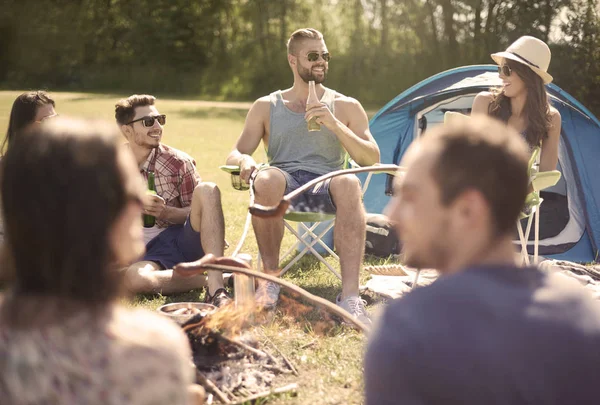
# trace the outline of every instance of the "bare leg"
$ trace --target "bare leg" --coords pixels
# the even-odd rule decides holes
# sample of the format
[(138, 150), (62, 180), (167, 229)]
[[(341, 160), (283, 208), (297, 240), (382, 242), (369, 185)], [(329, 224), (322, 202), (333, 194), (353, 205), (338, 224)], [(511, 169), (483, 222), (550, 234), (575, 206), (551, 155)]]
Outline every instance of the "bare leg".
[(359, 296), (359, 271), (363, 259), (366, 234), (366, 225), (360, 182), (355, 175), (344, 175), (333, 178), (330, 185), (330, 190), (333, 201), (336, 206), (336, 214), (334, 236), (335, 247), (340, 258), (342, 281), (342, 300), (350, 296)]
[[(191, 227), (196, 231), (200, 230), (200, 240), (205, 253), (211, 253), (218, 257), (224, 256), (224, 222), (219, 188), (213, 183), (200, 183), (194, 191), (190, 214)], [(153, 293), (170, 294), (182, 292), (207, 286), (207, 277), (203, 275), (191, 277), (182, 277), (176, 274), (170, 269), (162, 270), (158, 264), (150, 261), (144, 261), (132, 264), (126, 271), (125, 282), (128, 289), (134, 293)], [(222, 273), (217, 271), (208, 271), (208, 285), (210, 293), (214, 293), (219, 288), (224, 286)]]
[[(224, 217), (221, 204), (221, 194), (216, 184), (204, 182), (195, 187), (190, 214), (191, 227), (196, 231), (200, 231), (200, 240), (205, 253), (211, 253), (218, 257), (222, 257), (224, 253), (225, 236), (224, 235), (225, 230)], [(224, 287), (222, 272), (214, 271), (208, 271), (208, 286), (209, 294), (213, 295), (216, 290)]]
[[(253, 216), (252, 220), (253, 226), (265, 272), (276, 272), (279, 267), (279, 254), (284, 231), (283, 219), (279, 218), (261, 218)], [(281, 200), (284, 194), (286, 183), (284, 175), (277, 169), (273, 168), (269, 168), (261, 171), (257, 176), (254, 182), (255, 194), (255, 203), (268, 206), (275, 205)]]

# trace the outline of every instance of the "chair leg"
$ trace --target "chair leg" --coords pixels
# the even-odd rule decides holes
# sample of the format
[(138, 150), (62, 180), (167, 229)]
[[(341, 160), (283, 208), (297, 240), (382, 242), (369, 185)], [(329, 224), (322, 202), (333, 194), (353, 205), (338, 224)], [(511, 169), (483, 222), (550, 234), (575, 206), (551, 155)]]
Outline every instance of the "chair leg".
[(534, 214), (535, 216), (534, 245), (534, 260), (533, 264), (537, 266), (539, 258), (539, 228), (540, 214), (539, 209), (540, 211), (542, 201), (540, 201), (540, 202), (536, 208), (536, 210)]
[(521, 223), (518, 219), (517, 224), (517, 230), (518, 230), (521, 247), (521, 265), (529, 265), (529, 261), (527, 249), (527, 241), (528, 237), (526, 238), (524, 234), (522, 228)]
[[(313, 245), (319, 242), (323, 243), (320, 238), (329, 230), (327, 229), (319, 235), (314, 235), (318, 238), (313, 238), (312, 242), (308, 242), (301, 237), (292, 226), (285, 222), (286, 227), (298, 240), (301, 243), (305, 246), (303, 250), (299, 252), (297, 256), (280, 272), (280, 276), (286, 273), (289, 269), (294, 264), (309, 251), (333, 273), (338, 279), (342, 280), (341, 276), (323, 257), (319, 252), (314, 249)], [(327, 247), (325, 248), (331, 252), (336, 259), (339, 260), (339, 257)]]
[(421, 270), (420, 268), (417, 268), (413, 282), (411, 289), (411, 291), (415, 289), (418, 284), (418, 281)]

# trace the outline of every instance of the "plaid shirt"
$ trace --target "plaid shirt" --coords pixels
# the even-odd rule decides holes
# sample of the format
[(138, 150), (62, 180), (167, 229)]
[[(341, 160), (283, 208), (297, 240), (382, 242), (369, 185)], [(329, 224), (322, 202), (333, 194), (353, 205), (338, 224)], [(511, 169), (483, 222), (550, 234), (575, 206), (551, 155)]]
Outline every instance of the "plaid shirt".
[[(165, 200), (167, 206), (181, 208), (190, 206), (192, 201), (193, 192), (195, 188), (202, 180), (196, 170), (196, 163), (188, 154), (163, 144), (160, 144), (158, 148), (152, 150), (150, 154), (140, 169), (141, 174), (143, 175), (147, 184), (148, 171), (154, 171), (155, 175), (155, 183), (157, 194)], [(168, 227), (170, 223), (164, 220), (159, 220), (157, 217), (156, 222), (158, 227), (163, 228)]]

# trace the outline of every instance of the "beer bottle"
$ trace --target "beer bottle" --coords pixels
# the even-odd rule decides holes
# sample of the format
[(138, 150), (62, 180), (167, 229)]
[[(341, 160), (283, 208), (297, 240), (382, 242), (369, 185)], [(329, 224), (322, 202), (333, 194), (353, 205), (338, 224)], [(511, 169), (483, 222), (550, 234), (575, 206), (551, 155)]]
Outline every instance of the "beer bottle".
[[(156, 195), (155, 179), (155, 175), (153, 171), (148, 171), (148, 188), (147, 193), (149, 194)], [(144, 214), (143, 217), (143, 223), (144, 227), (149, 228), (150, 228), (154, 227), (155, 223), (155, 217), (151, 215)]]
[[(307, 106), (316, 103), (320, 103), (316, 92), (315, 81), (309, 81), (309, 92), (307, 102)], [(308, 125), (308, 131), (312, 132), (315, 131), (320, 131), (321, 126), (316, 120), (317, 117), (312, 117), (308, 122), (307, 127)]]

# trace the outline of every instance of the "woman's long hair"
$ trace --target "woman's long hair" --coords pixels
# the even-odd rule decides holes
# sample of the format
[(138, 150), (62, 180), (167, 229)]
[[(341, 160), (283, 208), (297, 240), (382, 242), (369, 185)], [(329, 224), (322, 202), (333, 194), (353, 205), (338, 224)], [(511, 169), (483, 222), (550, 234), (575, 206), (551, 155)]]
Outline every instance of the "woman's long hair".
[[(61, 302), (71, 304), (66, 307), (75, 310), (87, 309), (102, 310), (121, 293), (121, 275), (112, 267), (113, 255), (109, 243), (110, 228), (126, 205), (126, 192), (117, 156), (120, 147), (118, 130), (112, 125), (86, 121), (58, 119), (50, 123), (32, 126), (19, 133), (2, 160), (1, 191), (6, 230), (5, 242), (12, 268), (10, 305), (4, 305), (2, 314), (12, 326), (56, 321), (65, 317), (68, 310), (48, 310)], [(53, 320), (43, 316), (42, 312), (51, 312)]]
[[(523, 112), (527, 121), (527, 126), (525, 132), (525, 138), (530, 147), (534, 147), (541, 146), (541, 142), (548, 137), (548, 132), (551, 125), (550, 107), (547, 95), (543, 81), (540, 76), (524, 64), (509, 59), (505, 59), (506, 64), (510, 67), (513, 73), (517, 75), (524, 81), (527, 93), (526, 100)], [(512, 114), (510, 100), (504, 93), (504, 90), (492, 89), (493, 99), (489, 106), (488, 111), (490, 115), (507, 123)]]
[(6, 136), (0, 147), (0, 152), (2, 155), (6, 153), (7, 148), (16, 136), (16, 134), (34, 121), (38, 108), (44, 105), (51, 104), (54, 108), (55, 102), (45, 91), (39, 90), (24, 93), (18, 96), (14, 102), (12, 107)]

